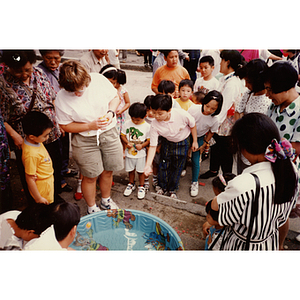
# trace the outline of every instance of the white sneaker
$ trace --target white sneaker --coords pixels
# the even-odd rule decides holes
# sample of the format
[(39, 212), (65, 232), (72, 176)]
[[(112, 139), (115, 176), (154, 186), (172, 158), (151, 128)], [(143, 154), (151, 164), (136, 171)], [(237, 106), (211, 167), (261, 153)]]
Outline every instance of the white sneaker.
[(164, 190), (159, 186), (157, 185), (155, 188), (156, 193), (160, 195), (163, 195), (164, 194)]
[(137, 198), (140, 200), (144, 198), (145, 196), (145, 188), (143, 186), (139, 186), (138, 189), (138, 193)]
[(90, 214), (101, 211), (99, 207), (97, 206), (93, 209), (89, 209), (89, 206), (87, 210), (87, 214)]
[(178, 199), (176, 192), (172, 191), (170, 191), (170, 198), (177, 199)]
[(194, 197), (198, 195), (198, 182), (192, 182), (190, 189), (190, 193), (191, 197)]
[(101, 201), (101, 206), (100, 204), (101, 209), (106, 210), (115, 209), (119, 209), (119, 208), (115, 202), (110, 198), (105, 202)]
[(184, 177), (186, 174), (186, 170), (183, 170), (181, 173), (181, 177)]
[(136, 188), (135, 184), (128, 183), (128, 184), (124, 192), (124, 196), (130, 196), (131, 194)]

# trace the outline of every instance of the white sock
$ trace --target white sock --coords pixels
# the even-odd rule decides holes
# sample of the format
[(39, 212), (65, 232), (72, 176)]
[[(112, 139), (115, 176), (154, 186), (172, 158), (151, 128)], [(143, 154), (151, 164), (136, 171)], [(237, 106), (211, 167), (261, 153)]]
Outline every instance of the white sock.
[(82, 181), (83, 180), (79, 179), (77, 181), (77, 191), (75, 192), (80, 193), (82, 193), (81, 187), (81, 183)]
[(89, 205), (88, 207), (88, 211), (91, 212), (95, 209), (96, 209), (97, 205), (98, 204), (94, 204), (94, 205), (90, 207)]
[(106, 202), (111, 198), (109, 197), (107, 198), (102, 198), (102, 202), (104, 203), (108, 203)]

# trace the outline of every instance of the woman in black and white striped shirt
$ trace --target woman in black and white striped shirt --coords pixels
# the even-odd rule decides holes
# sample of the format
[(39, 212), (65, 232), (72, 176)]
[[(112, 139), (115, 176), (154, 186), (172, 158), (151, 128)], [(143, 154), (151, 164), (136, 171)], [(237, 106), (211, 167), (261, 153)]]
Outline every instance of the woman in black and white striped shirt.
[(286, 140), (280, 140), (278, 129), (272, 120), (263, 114), (257, 113), (249, 113), (235, 123), (231, 135), (235, 153), (242, 153), (249, 161), (252, 165), (245, 169), (242, 174), (230, 181), (224, 192), (215, 197), (212, 202), (212, 209), (219, 211), (219, 216), (218, 221), (221, 226), (226, 226), (223, 241), (223, 250), (243, 250), (245, 246), (250, 220), (252, 206), (256, 189), (256, 185), (255, 180), (251, 173), (256, 174), (260, 182), (260, 191), (258, 201), (258, 211), (254, 218), (253, 228), (250, 237), (250, 245), (249, 250), (278, 250), (280, 242), (279, 239), (279, 229), (284, 225), (288, 218), (291, 210), (295, 204), (295, 197), (297, 193), (297, 175), (294, 167), (291, 161), (294, 153), (290, 143)]

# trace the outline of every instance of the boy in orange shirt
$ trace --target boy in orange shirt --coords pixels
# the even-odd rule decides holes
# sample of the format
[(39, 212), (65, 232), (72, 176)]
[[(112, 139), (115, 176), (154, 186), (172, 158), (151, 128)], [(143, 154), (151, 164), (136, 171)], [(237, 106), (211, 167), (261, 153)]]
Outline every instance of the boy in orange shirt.
[(175, 92), (175, 98), (179, 97), (178, 88), (180, 81), (184, 79), (190, 79), (189, 73), (188, 72), (185, 68), (180, 65), (178, 65), (179, 56), (178, 54), (178, 50), (163, 50), (164, 58), (166, 61), (166, 65), (162, 66), (156, 70), (155, 74), (154, 74), (151, 86), (152, 91), (156, 94), (158, 94), (158, 87), (159, 83), (163, 80), (169, 80), (174, 82), (176, 87)]

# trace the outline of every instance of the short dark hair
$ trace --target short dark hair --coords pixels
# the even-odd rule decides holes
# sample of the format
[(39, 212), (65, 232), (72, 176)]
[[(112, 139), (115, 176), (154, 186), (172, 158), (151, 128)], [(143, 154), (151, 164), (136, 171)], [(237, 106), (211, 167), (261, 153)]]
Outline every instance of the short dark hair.
[(77, 225), (80, 221), (80, 210), (79, 206), (75, 203), (68, 202), (64, 201), (65, 202), (55, 203), (48, 205), (52, 207), (52, 215), (55, 233), (56, 238), (58, 242), (63, 240), (69, 233), (73, 227)]
[(298, 80), (298, 74), (294, 67), (289, 64), (288, 62), (284, 61), (279, 61), (277, 62), (276, 62), (270, 67), (266, 71), (264, 77), (265, 75), (264, 81), (270, 83), (271, 88), (273, 93), (277, 94), (289, 90), (295, 86)]
[(39, 235), (49, 227), (52, 225), (51, 208), (50, 206), (42, 203), (33, 203), (22, 211), (18, 216), (15, 222), (20, 229), (27, 230), (34, 230), (35, 234)]
[(163, 110), (168, 111), (172, 108), (172, 98), (170, 95), (164, 94), (159, 94), (154, 96), (151, 102), (151, 105), (152, 109), (156, 110), (159, 109)]
[[(217, 189), (221, 192), (223, 192), (224, 191), (226, 186), (223, 184), (219, 176), (216, 176), (212, 181), (212, 186)], [(226, 184), (235, 177), (236, 177), (236, 175), (232, 173), (226, 173), (222, 175), (226, 183)]]
[(209, 56), (204, 56), (200, 58), (199, 64), (204, 63), (209, 63), (210, 66), (214, 66), (214, 60), (212, 56), (208, 55)]
[(264, 75), (268, 68), (267, 63), (260, 59), (254, 59), (250, 61), (245, 65), (245, 66), (240, 69), (236, 71), (236, 75), (240, 78), (243, 79), (245, 78), (251, 83), (252, 87), (252, 92), (254, 93), (259, 92), (265, 89), (264, 84)]
[(236, 71), (240, 68), (244, 66), (246, 63), (244, 58), (239, 51), (235, 50), (222, 50), (220, 54), (221, 59), (224, 59), (225, 61), (229, 61), (229, 63), (228, 67), (232, 67), (234, 71)]
[(178, 49), (172, 49), (174, 50), (169, 49), (167, 50), (160, 50), (160, 53), (161, 51), (164, 55), (166, 59), (167, 57), (171, 51), (177, 51), (178, 53)]
[(196, 102), (200, 104), (202, 104), (202, 100), (203, 100), (206, 94), (202, 91), (197, 91), (193, 93), (193, 95), (196, 99)]
[(126, 84), (127, 80), (125, 71), (120, 69), (118, 69), (117, 72), (117, 82), (122, 85)]
[(169, 80), (163, 80), (159, 83), (158, 88), (158, 92), (165, 94), (174, 93), (176, 87), (174, 82)]
[(155, 95), (148, 95), (144, 100), (144, 104), (146, 105), (147, 109), (151, 109), (152, 105), (151, 107), (151, 102), (154, 96)]
[(130, 117), (135, 118), (142, 118), (142, 119), (146, 117), (147, 111), (147, 107), (144, 103), (136, 102), (130, 105), (128, 112), (130, 116)]
[[(118, 79), (118, 71), (113, 65), (109, 64), (108, 64), (104, 66), (103, 66), (100, 71), (99, 73), (106, 77), (106, 78), (116, 80)], [(104, 71), (108, 69), (108, 68), (112, 68), (111, 70), (104, 72)]]
[(192, 80), (186, 79), (184, 79), (180, 81), (178, 88), (179, 91), (182, 87), (187, 86), (191, 88), (193, 91), (193, 85), (194, 85)]
[(214, 113), (210, 116), (215, 116), (219, 114), (221, 112), (223, 101), (223, 97), (221, 93), (215, 90), (211, 90), (213, 91), (208, 92), (205, 96), (202, 101), (202, 114), (204, 111), (204, 106), (212, 100), (214, 100), (218, 102), (218, 107)]
[(42, 135), (45, 130), (53, 127), (53, 123), (52, 122), (48, 117), (48, 116), (38, 111), (30, 111), (23, 117), (22, 122), (23, 130), (26, 135), (32, 135), (36, 137)]
[(36, 55), (34, 50), (3, 50), (2, 56), (2, 60), (8, 67), (14, 69), (12, 70), (17, 70), (21, 68), (26, 65), (27, 62), (29, 62), (33, 65), (36, 61)]
[(53, 51), (57, 51), (61, 57), (64, 55), (64, 50), (57, 50), (54, 49), (50, 50), (39, 50), (40, 54), (43, 56), (44, 56), (48, 53)]

